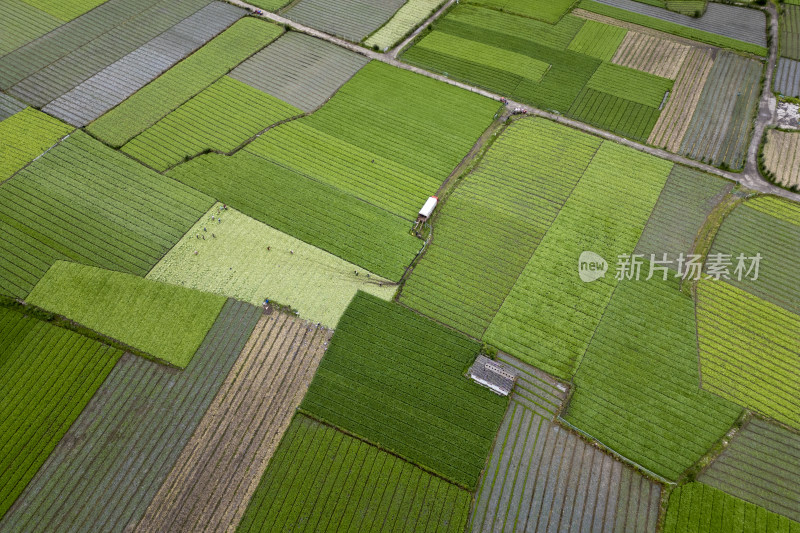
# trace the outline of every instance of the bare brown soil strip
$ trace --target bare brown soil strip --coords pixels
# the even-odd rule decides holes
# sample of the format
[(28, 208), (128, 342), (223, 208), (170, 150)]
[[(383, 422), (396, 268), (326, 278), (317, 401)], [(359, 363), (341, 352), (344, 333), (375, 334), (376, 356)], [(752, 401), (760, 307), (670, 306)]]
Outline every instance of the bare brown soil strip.
[(613, 63), (646, 72), (669, 79), (676, 79), (687, 55), (692, 47), (673, 41), (633, 31), (629, 31), (626, 35), (612, 60)]
[(325, 350), (331, 333), (303, 320), (279, 312), (262, 317), (210, 407), (140, 522), (129, 531), (218, 531), (235, 529), (267, 465), (303, 396)]
[(681, 142), (691, 122), (693, 115), (714, 62), (709, 49), (693, 48), (688, 53), (681, 68), (668, 101), (648, 139), (648, 143), (665, 149), (672, 152), (677, 152), (680, 148)]

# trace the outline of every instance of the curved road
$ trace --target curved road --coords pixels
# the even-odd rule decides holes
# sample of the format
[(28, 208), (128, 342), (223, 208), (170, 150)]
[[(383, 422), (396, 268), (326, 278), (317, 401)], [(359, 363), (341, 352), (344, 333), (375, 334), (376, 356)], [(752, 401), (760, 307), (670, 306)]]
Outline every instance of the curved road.
[[(771, 91), (772, 79), (777, 59), (778, 35), (778, 15), (775, 6), (769, 3), (766, 10), (772, 37), (766, 69), (766, 81), (761, 95), (756, 123), (746, 159), (744, 171), (740, 173), (726, 171), (664, 150), (639, 143), (575, 120), (530, 106), (511, 101), (507, 102), (510, 108), (523, 108), (529, 115), (543, 117), (571, 127), (661, 158), (735, 181), (748, 188), (757, 192), (779, 196), (795, 201), (800, 202), (800, 194), (788, 191), (772, 184), (762, 178), (757, 168), (757, 155), (761, 138), (766, 128), (773, 124), (776, 101)], [(275, 13), (262, 11), (261, 17), (339, 46), (374, 60), (379, 61), (441, 81), (501, 102), (502, 96), (399, 61), (397, 57), (400, 51), (457, 0), (450, 0), (399, 45), (386, 53), (376, 52), (345, 40), (295, 22)], [(232, 4), (254, 11), (259, 8), (240, 0), (227, 0)]]

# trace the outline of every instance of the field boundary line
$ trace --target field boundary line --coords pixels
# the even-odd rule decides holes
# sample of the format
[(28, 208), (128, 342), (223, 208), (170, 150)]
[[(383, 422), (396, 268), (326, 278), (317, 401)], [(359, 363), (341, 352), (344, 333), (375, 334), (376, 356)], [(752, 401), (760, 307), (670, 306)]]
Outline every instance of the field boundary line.
[(592, 435), (578, 428), (567, 421), (559, 415), (554, 421), (559, 424), (583, 437), (589, 439), (589, 444), (598, 447), (602, 451), (619, 460), (623, 463), (632, 467), (636, 470), (646, 475), (650, 478), (662, 484), (673, 487), (679, 484), (674, 481), (670, 481), (617, 452)]
[(389, 454), (404, 462), (417, 468), (432, 476), (436, 477), (449, 484), (458, 487), (458, 489), (463, 490), (473, 495), (473, 493), (463, 486), (448, 479), (436, 471), (412, 461), (393, 451), (372, 442), (357, 434), (335, 425), (328, 421), (313, 414), (302, 407), (298, 407), (293, 418), (301, 415), (313, 420), (332, 429), (375, 448), (381, 452)]
[[(740, 183), (747, 187), (760, 192), (783, 197), (800, 203), (800, 193), (794, 193), (764, 180), (757, 171), (755, 160), (759, 143), (751, 142), (746, 158), (744, 170), (740, 173), (728, 171), (623, 137), (573, 119), (569, 119), (558, 113), (554, 113), (506, 99), (510, 109), (518, 108), (526, 111), (529, 115), (541, 117), (669, 161), (687, 166)], [(400, 61), (393, 57), (388, 53), (380, 53), (293, 21), (275, 13), (264, 11), (241, 0), (225, 0), (234, 5), (247, 9), (252, 13), (261, 11), (260, 17), (294, 30), (331, 43), (369, 58), (443, 82), (500, 102), (505, 98), (500, 95)], [(769, 117), (763, 116), (765, 107), (769, 108), (771, 89), (764, 83), (754, 135), (765, 128), (764, 120), (771, 122), (771, 112)], [(773, 38), (773, 42), (766, 60), (766, 72), (771, 80), (776, 60), (777, 39)], [(770, 5), (767, 10), (769, 27), (776, 27), (777, 20), (774, 8)]]
[(8, 182), (14, 178), (17, 174), (24, 170), (31, 165), (40, 158), (46, 154), (51, 150), (65, 141), (78, 129), (76, 128), (64, 136), (60, 138), (48, 148), (38, 155), (33, 159), (25, 163), (25, 165), (17, 170), (13, 173), (7, 178), (0, 181), (0, 186)]

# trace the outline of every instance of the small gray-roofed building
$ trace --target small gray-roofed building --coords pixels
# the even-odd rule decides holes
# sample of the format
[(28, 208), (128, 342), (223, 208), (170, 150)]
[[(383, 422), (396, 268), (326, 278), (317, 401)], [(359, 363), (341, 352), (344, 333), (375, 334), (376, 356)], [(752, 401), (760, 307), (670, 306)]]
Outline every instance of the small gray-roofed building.
[(479, 355), (476, 360), (470, 368), (468, 372), (469, 377), (481, 385), (490, 389), (497, 394), (504, 396), (508, 396), (511, 392), (513, 388), (517, 377), (517, 373), (515, 369), (500, 362), (494, 361), (483, 355)]

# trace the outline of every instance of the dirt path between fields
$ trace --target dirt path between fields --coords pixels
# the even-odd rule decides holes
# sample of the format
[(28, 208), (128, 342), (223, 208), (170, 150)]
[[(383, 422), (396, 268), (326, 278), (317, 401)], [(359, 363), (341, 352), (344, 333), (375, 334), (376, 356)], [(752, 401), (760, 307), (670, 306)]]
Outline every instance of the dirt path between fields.
[[(542, 117), (660, 158), (690, 167), (737, 182), (750, 189), (800, 202), (800, 194), (788, 191), (770, 183), (763, 179), (758, 171), (756, 158), (761, 137), (766, 127), (772, 124), (775, 106), (775, 99), (771, 91), (771, 81), (777, 59), (778, 33), (778, 17), (776, 8), (770, 4), (766, 10), (773, 37), (769, 52), (766, 70), (767, 81), (763, 89), (753, 137), (750, 144), (744, 172), (738, 173), (726, 171), (667, 151), (642, 144), (563, 116), (509, 100), (507, 105), (511, 109), (524, 109), (528, 115)], [(262, 11), (261, 17), (331, 43), (374, 60), (379, 61), (447, 83), (497, 101), (501, 101), (502, 96), (399, 61), (394, 56), (413, 38), (413, 34), (400, 45), (387, 53), (380, 53), (298, 23), (271, 12)], [(422, 25), (417, 32), (421, 31), (436, 19), (452, 2), (448, 2)], [(253, 11), (259, 9), (240, 0), (227, 0), (232, 4)]]

